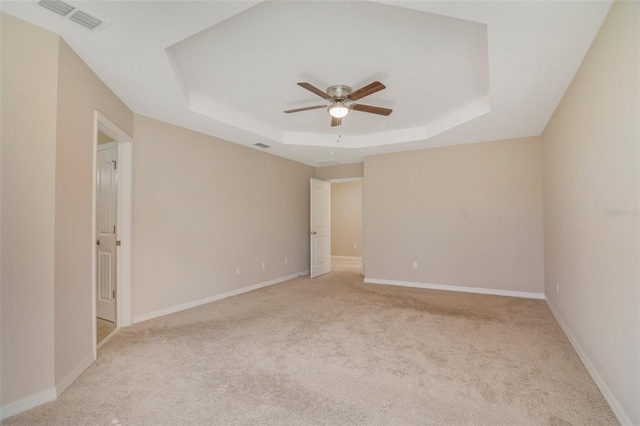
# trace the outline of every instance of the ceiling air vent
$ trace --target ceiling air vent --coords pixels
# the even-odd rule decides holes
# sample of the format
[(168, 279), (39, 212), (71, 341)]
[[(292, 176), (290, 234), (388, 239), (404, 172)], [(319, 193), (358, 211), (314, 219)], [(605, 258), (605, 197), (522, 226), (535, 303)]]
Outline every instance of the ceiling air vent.
[(270, 148), (270, 146), (263, 143), (257, 143), (253, 145), (261, 148)]
[(40, 0), (37, 4), (42, 7), (47, 9), (76, 23), (92, 31), (97, 31), (108, 25), (109, 23), (69, 4), (60, 0)]
[(319, 161), (315, 163), (319, 166), (329, 166), (342, 164), (340, 162), (333, 160), (322, 160), (324, 161)]
[(43, 7), (57, 14), (65, 17), (76, 8), (70, 5), (59, 0), (38, 0), (38, 5)]
[(69, 17), (69, 19), (91, 30), (93, 30), (103, 24), (103, 21), (88, 14), (80, 10), (75, 11), (77, 12), (72, 13)]

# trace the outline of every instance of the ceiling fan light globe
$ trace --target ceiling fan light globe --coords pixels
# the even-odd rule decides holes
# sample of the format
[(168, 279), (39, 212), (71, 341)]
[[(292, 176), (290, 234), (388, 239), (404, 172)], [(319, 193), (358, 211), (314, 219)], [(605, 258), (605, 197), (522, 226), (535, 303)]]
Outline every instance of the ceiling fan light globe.
[(342, 103), (340, 102), (339, 102), (327, 108), (330, 115), (336, 118), (342, 118), (346, 116), (349, 112), (349, 108)]

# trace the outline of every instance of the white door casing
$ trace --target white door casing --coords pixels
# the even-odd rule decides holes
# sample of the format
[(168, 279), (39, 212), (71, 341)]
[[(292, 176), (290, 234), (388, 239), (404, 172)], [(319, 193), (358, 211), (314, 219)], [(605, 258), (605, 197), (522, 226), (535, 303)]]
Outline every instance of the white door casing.
[(109, 321), (116, 322), (116, 288), (117, 258), (116, 247), (117, 235), (116, 231), (117, 221), (117, 161), (118, 155), (117, 142), (98, 147), (96, 171), (96, 270), (97, 274), (96, 281), (96, 316)]
[(310, 181), (310, 250), (310, 276), (312, 278), (331, 272), (331, 183), (311, 178)]
[[(94, 111), (94, 115), (93, 164), (93, 178), (97, 177), (98, 131), (103, 132), (117, 142), (118, 151), (117, 170), (117, 238), (121, 243), (116, 252), (117, 275), (116, 280), (116, 323), (118, 328), (130, 326), (133, 318), (132, 305), (132, 212), (133, 138), (98, 111)], [(93, 222), (91, 239), (87, 241), (87, 248), (92, 254), (92, 280), (91, 284), (92, 298), (92, 304), (91, 315), (85, 319), (92, 325), (93, 358), (97, 360), (97, 329), (96, 325), (97, 307), (97, 270), (96, 241), (98, 237), (96, 220), (97, 214), (97, 187), (94, 180), (92, 199), (92, 216)]]

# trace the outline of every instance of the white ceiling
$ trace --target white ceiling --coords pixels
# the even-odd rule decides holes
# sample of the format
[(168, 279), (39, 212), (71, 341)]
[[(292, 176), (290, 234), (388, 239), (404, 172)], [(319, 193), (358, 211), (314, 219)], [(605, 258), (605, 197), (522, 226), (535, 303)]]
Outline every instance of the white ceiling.
[[(611, 1), (386, 1), (382, 2), (332, 1), (70, 1), (66, 2), (110, 22), (103, 30), (92, 32), (29, 1), (1, 1), (1, 10), (59, 34), (134, 112), (248, 146), (260, 142), (272, 146), (265, 151), (312, 165), (359, 162), (366, 155), (431, 147), (540, 135), (578, 68), (611, 5)], [(283, 110), (327, 103), (296, 84), (305, 81), (323, 90), (333, 84), (344, 84), (357, 89), (378, 79), (388, 87), (357, 102), (394, 109), (389, 117), (352, 111), (339, 127), (330, 128), (329, 115), (324, 108), (285, 115)]]
[[(355, 148), (424, 139), (427, 134), (438, 133), (490, 111), (487, 25), (371, 2), (345, 2), (338, 5), (327, 2), (265, 2), (168, 48), (168, 52), (181, 81), (191, 110), (270, 139), (273, 143), (336, 146), (337, 135), (341, 135), (339, 146)], [(357, 102), (395, 109), (389, 118), (354, 111), (344, 120), (341, 127), (331, 129), (329, 112), (323, 109), (284, 115), (284, 109), (327, 104), (323, 99), (295, 84), (300, 81), (308, 81), (324, 90), (330, 85), (345, 84), (357, 89), (375, 80), (380, 79), (389, 88)], [(385, 138), (375, 137), (383, 131)]]

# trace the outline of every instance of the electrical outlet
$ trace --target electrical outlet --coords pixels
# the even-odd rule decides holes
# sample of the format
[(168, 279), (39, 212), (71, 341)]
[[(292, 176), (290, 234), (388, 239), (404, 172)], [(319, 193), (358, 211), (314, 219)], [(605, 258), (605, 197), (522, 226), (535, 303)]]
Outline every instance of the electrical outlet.
[(266, 262), (262, 262), (262, 269), (266, 269), (267, 267), (267, 266)]
[(413, 269), (418, 269), (418, 262), (414, 261), (412, 267), (413, 265)]
[(357, 249), (357, 245), (355, 243), (353, 246), (354, 249)]
[(284, 263), (287, 264), (288, 264), (288, 259), (286, 256), (284, 259)]
[(239, 275), (240, 273), (240, 268), (238, 265), (236, 268), (236, 274)]
[(558, 284), (557, 282), (557, 294), (561, 293), (560, 292), (559, 282)]

